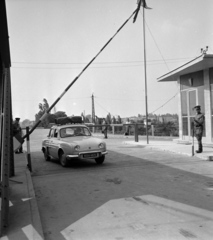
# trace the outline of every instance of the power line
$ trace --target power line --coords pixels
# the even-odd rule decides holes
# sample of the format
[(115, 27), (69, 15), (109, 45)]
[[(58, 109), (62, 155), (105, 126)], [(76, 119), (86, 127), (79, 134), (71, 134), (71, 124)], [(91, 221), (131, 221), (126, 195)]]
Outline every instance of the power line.
[[(78, 65), (85, 64), (85, 62), (55, 62), (31, 62), (17, 61), (13, 61), (12, 64), (14, 63), (17, 64), (40, 64), (55, 65), (71, 65), (69, 64)], [(102, 62), (97, 62), (92, 64), (106, 64), (123, 63), (144, 63), (144, 61), (140, 60), (133, 60), (131, 61), (118, 61)], [(164, 60), (171, 61), (175, 61), (180, 60), (191, 59), (191, 57), (185, 57), (183, 58), (174, 58), (166, 59)], [(152, 60), (148, 60), (148, 62), (158, 62), (163, 60), (158, 59), (154, 59)]]
[(170, 70), (161, 52), (159, 47), (158, 46), (158, 45), (149, 27), (147, 23), (146, 24), (146, 25), (149, 31), (151, 36), (152, 36), (153, 40), (154, 41), (157, 48), (163, 60), (163, 61), (165, 64), (168, 70)]
[(95, 100), (95, 104), (97, 104), (104, 110), (108, 113), (111, 113), (107, 110), (96, 101)]
[[(147, 23), (145, 22), (151, 36), (160, 54), (163, 60), (163, 61), (165, 64), (168, 70), (169, 72), (170, 70), (168, 66), (167, 63), (162, 54), (159, 47), (158, 46), (158, 45), (149, 27)], [(158, 108), (152, 112), (150, 113), (152, 114), (164, 106), (174, 98), (175, 98), (178, 93), (178, 91), (173, 97), (168, 100), (162, 105)]]
[[(16, 69), (35, 69), (35, 70), (39, 69), (43, 70), (48, 69), (52, 70), (63, 69), (71, 70), (76, 69), (81, 69), (81, 67), (31, 67), (27, 66), (23, 67), (13, 67), (15, 66), (11, 67), (11, 68)], [(107, 66), (92, 66), (91, 68), (95, 69), (114, 68), (119, 68), (136, 67), (140, 67), (144, 64), (142, 62), (139, 64), (129, 65)], [(154, 63), (149, 63), (146, 65), (154, 65), (165, 64), (162, 62), (157, 63), (152, 62)], [(175, 63), (175, 61), (171, 62), (166, 62), (169, 63)], [(178, 60), (177, 62), (179, 62)]]
[(175, 95), (162, 105), (158, 108), (149, 114), (152, 114), (158, 110), (163, 107), (174, 98), (177, 97), (175, 96), (179, 93), (178, 91)]
[[(39, 99), (13, 99), (13, 101), (20, 101), (27, 102), (31, 101), (36, 102), (34, 101), (39, 102), (43, 101), (40, 99)], [(65, 98), (61, 101), (67, 101), (79, 99), (88, 99), (91, 97), (76, 97), (74, 98)], [(48, 101), (52, 100), (50, 98), (49, 97)]]
[[(97, 96), (94, 98), (105, 99), (110, 100), (125, 101), (132, 101), (139, 102), (143, 102), (146, 100), (140, 99), (130, 99), (124, 98), (126, 99), (116, 98), (109, 98), (97, 97)], [(163, 101), (165, 100), (155, 99), (156, 100), (153, 99), (148, 101), (154, 101), (152, 102), (157, 101), (160, 102), (158, 101)]]
[[(77, 65), (86, 64), (84, 63), (70, 63), (66, 62), (62, 63), (58, 62), (59, 63), (47, 62), (16, 62), (12, 62), (12, 64), (23, 64), (40, 65)], [(184, 57), (186, 58), (177, 58), (163, 59), (163, 61), (159, 59), (148, 60), (147, 63), (148, 61), (151, 65), (152, 64), (156, 63), (159, 64), (163, 62), (164, 64), (166, 60), (168, 62), (170, 63), (184, 60), (188, 59), (192, 59), (188, 57)], [(132, 64), (137, 63), (142, 64), (145, 62), (143, 61), (136, 61), (132, 60), (134, 61), (126, 61), (108, 62), (99, 62), (92, 64), (94, 65), (111, 64)], [(25, 68), (29, 67), (28, 65), (22, 68)], [(12, 67), (15, 68), (21, 68), (23, 67)], [(108, 67), (112, 67), (110, 66), (105, 66)], [(126, 67), (126, 66), (127, 65), (123, 66)], [(66, 68), (68, 68), (67, 66)]]

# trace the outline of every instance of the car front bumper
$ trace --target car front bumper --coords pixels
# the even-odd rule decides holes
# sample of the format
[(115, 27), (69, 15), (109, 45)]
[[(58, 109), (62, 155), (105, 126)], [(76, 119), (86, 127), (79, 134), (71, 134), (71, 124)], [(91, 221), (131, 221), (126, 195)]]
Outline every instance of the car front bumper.
[[(66, 158), (69, 159), (73, 159), (77, 158), (80, 159), (93, 158), (97, 158), (107, 154), (109, 153), (107, 151), (101, 152), (93, 151), (95, 152), (82, 152), (78, 154), (72, 155), (67, 155)], [(97, 154), (97, 156), (95, 157), (84, 157), (84, 155), (88, 155), (89, 154)]]

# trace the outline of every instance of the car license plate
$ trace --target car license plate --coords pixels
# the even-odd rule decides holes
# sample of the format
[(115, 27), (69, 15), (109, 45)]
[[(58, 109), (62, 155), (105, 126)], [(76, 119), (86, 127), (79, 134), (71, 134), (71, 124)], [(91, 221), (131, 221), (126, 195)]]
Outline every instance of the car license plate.
[(86, 154), (83, 154), (83, 158), (93, 158), (97, 157), (97, 153), (90, 153)]

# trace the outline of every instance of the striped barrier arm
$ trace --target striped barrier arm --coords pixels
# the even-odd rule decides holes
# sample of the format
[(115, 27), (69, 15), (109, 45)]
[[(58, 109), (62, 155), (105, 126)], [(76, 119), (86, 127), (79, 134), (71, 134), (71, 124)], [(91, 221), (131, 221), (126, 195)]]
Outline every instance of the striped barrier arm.
[[(100, 54), (113, 39), (120, 31), (126, 24), (131, 18), (135, 13), (137, 11), (135, 10), (131, 15), (121, 26), (117, 31), (107, 42), (96, 55), (83, 69), (79, 74), (67, 87), (62, 93), (56, 100), (43, 115), (39, 120), (30, 130), (28, 134), (30, 135), (41, 122), (42, 120), (46, 118), (46, 117), (50, 112), (53, 108), (59, 101), (70, 88), (78, 79), (83, 73), (92, 63)], [(23, 138), (24, 140), (27, 136), (27, 133)]]

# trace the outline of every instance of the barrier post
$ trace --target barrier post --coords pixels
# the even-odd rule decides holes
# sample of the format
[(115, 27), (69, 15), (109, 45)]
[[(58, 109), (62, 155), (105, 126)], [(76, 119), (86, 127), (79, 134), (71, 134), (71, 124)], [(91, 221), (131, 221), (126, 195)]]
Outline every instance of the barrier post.
[(151, 125), (152, 135), (153, 137), (154, 135), (154, 125)]
[(32, 171), (31, 159), (30, 150), (30, 142), (29, 131), (29, 127), (26, 127), (27, 141), (27, 160), (28, 164), (27, 165), (30, 171), (31, 173)]
[(139, 124), (135, 123), (135, 142), (138, 142), (138, 125)]

